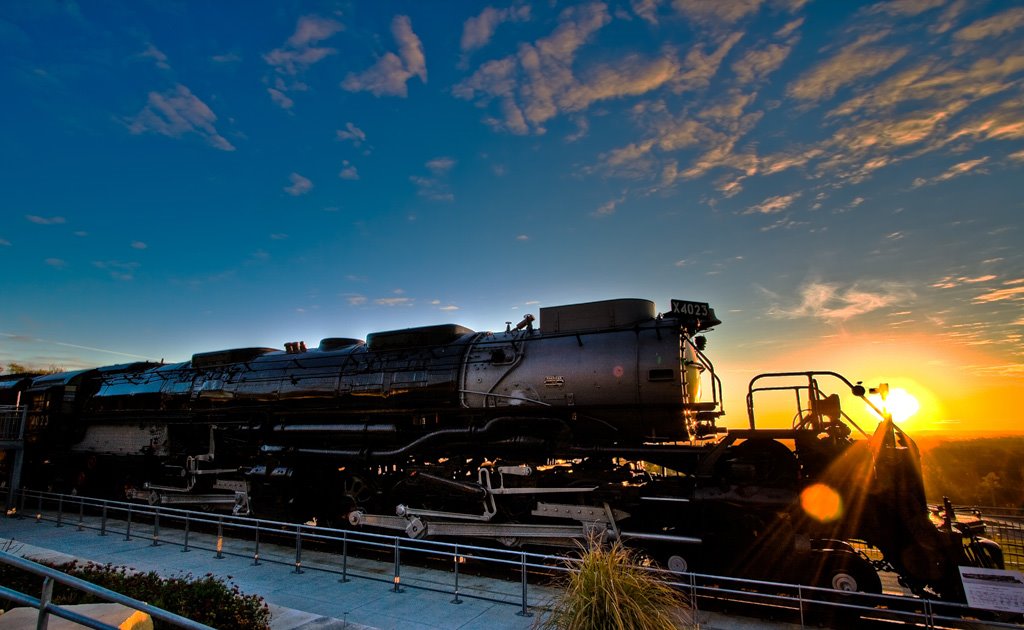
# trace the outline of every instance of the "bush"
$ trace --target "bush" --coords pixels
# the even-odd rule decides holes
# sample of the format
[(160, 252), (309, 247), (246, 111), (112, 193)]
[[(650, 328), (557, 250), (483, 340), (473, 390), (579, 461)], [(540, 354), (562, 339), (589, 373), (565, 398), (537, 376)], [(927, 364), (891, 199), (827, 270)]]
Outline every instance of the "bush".
[[(130, 572), (127, 568), (76, 562), (59, 565), (48, 565), (57, 570), (212, 627), (245, 630), (265, 630), (269, 628), (270, 610), (260, 596), (242, 594), (237, 585), (230, 585), (210, 574), (196, 579), (190, 574), (162, 579), (156, 572)], [(0, 584), (38, 598), (43, 578), (0, 564)], [(62, 605), (102, 602), (106, 601), (56, 583), (53, 594), (53, 602)], [(11, 603), (0, 598), (0, 606), (9, 607)], [(168, 627), (154, 619), (155, 628)]]
[(590, 540), (578, 563), (571, 562), (574, 569), (562, 585), (565, 591), (554, 601), (551, 613), (539, 619), (538, 627), (547, 630), (658, 630), (691, 626), (688, 604), (684, 595), (640, 565), (633, 554), (618, 541), (607, 547), (598, 540)]

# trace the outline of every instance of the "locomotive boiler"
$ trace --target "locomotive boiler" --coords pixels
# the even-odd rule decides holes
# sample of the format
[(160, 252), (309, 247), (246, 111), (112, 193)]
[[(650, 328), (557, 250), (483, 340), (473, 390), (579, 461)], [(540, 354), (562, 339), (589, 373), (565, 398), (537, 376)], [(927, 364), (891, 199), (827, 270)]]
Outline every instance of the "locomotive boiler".
[[(826, 377), (866, 403), (865, 388), (833, 373), (813, 372), (759, 376), (748, 393), (749, 429), (722, 429), (721, 385), (708, 358), (703, 334), (720, 323), (707, 303), (676, 300), (660, 315), (650, 300), (622, 299), (547, 308), (500, 332), (478, 332), (453, 324), (372, 333), (366, 339), (326, 338), (313, 348), (296, 341), (279, 348), (244, 348), (196, 354), (181, 364), (134, 363), (37, 377), (27, 382), (26, 485), (47, 489), (294, 518), (337, 527), (373, 528), (415, 537), (490, 539), (508, 545), (558, 545), (595, 535), (627, 540), (669, 567), (798, 581), (842, 589), (881, 592), (876, 568), (893, 568), (913, 590), (960, 598), (957, 564), (1000, 565), (999, 548), (949, 519), (930, 523), (914, 442), (881, 414), (878, 429), (854, 440), (849, 417), (820, 384)], [(755, 392), (791, 388), (799, 406), (791, 429), (757, 429), (753, 408)], [(820, 515), (808, 501), (808, 492), (833, 496), (840, 513)], [(850, 545), (852, 539), (877, 547), (884, 559), (870, 560)], [(759, 379), (795, 379), (782, 385), (761, 386)]]

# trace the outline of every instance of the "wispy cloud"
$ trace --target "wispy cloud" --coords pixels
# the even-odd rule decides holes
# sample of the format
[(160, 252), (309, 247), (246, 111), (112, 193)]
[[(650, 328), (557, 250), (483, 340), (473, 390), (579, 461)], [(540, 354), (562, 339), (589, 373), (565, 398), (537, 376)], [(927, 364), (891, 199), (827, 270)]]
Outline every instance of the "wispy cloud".
[(130, 246), (134, 249), (141, 250), (145, 250), (149, 246), (145, 242), (139, 241), (131, 241)]
[(294, 32), (288, 39), (284, 45), (263, 55), (263, 59), (273, 70), (274, 76), (268, 91), (273, 101), (284, 109), (291, 109), (295, 101), (286, 93), (294, 91), (303, 91), (308, 88), (300, 78), (309, 67), (336, 53), (336, 48), (316, 45), (332, 37), (345, 28), (342, 24), (332, 19), (314, 15), (306, 15), (299, 18)]
[(471, 52), (487, 45), (490, 41), (497, 27), (501, 24), (507, 22), (522, 22), (530, 19), (530, 8), (527, 4), (522, 6), (497, 9), (488, 6), (479, 14), (466, 20), (463, 26), (463, 30), (460, 42), (460, 47), (463, 53)]
[(390, 307), (403, 306), (411, 306), (414, 302), (414, 298), (404, 297), (390, 297), (388, 298), (379, 298), (374, 300), (374, 303), (378, 305)]
[(309, 192), (313, 187), (313, 183), (307, 178), (297, 173), (292, 172), (289, 177), (290, 185), (285, 187), (284, 191), (293, 196), (299, 196)]
[(0, 332), (0, 336), (10, 338), (22, 342), (50, 344), (59, 346), (79, 349), (133, 358), (144, 359), (151, 359), (151, 357), (127, 353), (89, 346), (58, 341), (16, 334)]
[(9, 240), (2, 238), (0, 238), (0, 246), (8, 247), (12, 245), (12, 244)]
[(210, 56), (210, 59), (216, 63), (221, 64), (233, 64), (242, 61), (242, 56), (236, 52), (231, 52), (227, 53)]
[(175, 138), (194, 133), (205, 139), (211, 146), (226, 151), (234, 151), (235, 147), (217, 131), (215, 124), (217, 117), (211, 109), (185, 86), (179, 83), (175, 88), (164, 93), (150, 92), (147, 101), (147, 105), (135, 116), (127, 120), (131, 134), (155, 133)]
[[(497, 100), (501, 117), (485, 117), (485, 122), (494, 128), (516, 134), (544, 133), (543, 123), (555, 116), (560, 110), (579, 111), (593, 101), (594, 96), (586, 96), (577, 92), (583, 85), (573, 74), (572, 67), (578, 51), (595, 33), (611, 21), (606, 6), (597, 2), (566, 8), (560, 15), (558, 27), (549, 35), (533, 43), (522, 43), (517, 54), (486, 62), (468, 78), (455, 86), (452, 91), (456, 97), (475, 101), (483, 107)], [(597, 91), (606, 94), (616, 79), (606, 75), (594, 80), (605, 85)], [(621, 69), (616, 73), (621, 77), (626, 73)], [(616, 72), (608, 67), (607, 72)], [(602, 74), (601, 68), (594, 71)], [(638, 58), (632, 57), (634, 64)]]
[(416, 185), (418, 194), (423, 197), (438, 201), (454, 201), (454, 195), (451, 191), (447, 181), (447, 175), (456, 164), (455, 160), (449, 157), (442, 156), (429, 160), (425, 165), (429, 172), (430, 176), (411, 176), (410, 180)]
[(356, 126), (351, 122), (347, 122), (344, 130), (337, 130), (336, 135), (338, 140), (345, 141), (350, 141), (355, 147), (360, 147), (362, 143), (366, 141), (366, 135), (364, 131)]
[(406, 97), (408, 93), (407, 82), (414, 77), (418, 77), (423, 83), (427, 83), (427, 73), (425, 57), (421, 42), (412, 29), (411, 22), (408, 16), (398, 15), (392, 21), (391, 28), (393, 36), (398, 46), (398, 53), (387, 52), (370, 68), (360, 73), (351, 73), (340, 83), (343, 89), (354, 92), (367, 91), (378, 97), (383, 96), (393, 96)]
[(167, 60), (168, 60), (167, 56), (154, 45), (151, 42), (144, 51), (138, 55), (141, 56), (139, 57), (152, 59), (157, 67), (168, 71), (171, 68)]
[(968, 41), (977, 41), (996, 37), (1011, 33), (1024, 27), (1024, 7), (1016, 7), (977, 21), (957, 31), (954, 36), (957, 40)]
[(814, 103), (830, 98), (840, 89), (855, 82), (874, 76), (888, 69), (909, 53), (909, 47), (890, 48), (872, 47), (883, 36), (882, 32), (864, 36), (808, 71), (787, 88), (787, 94), (799, 101)]
[(800, 192), (787, 195), (776, 196), (766, 199), (762, 202), (748, 208), (742, 214), (772, 214), (780, 212), (787, 208), (797, 199), (801, 196)]
[(617, 198), (612, 199), (598, 207), (591, 215), (597, 217), (602, 217), (611, 215), (615, 213), (618, 206), (625, 201), (626, 197), (627, 196), (623, 195)]
[(691, 21), (706, 26), (730, 26), (743, 19), (756, 13), (760, 8), (763, 0), (731, 0), (723, 2), (700, 0), (673, 0), (672, 5), (675, 10)]
[(59, 269), (66, 267), (67, 265), (66, 261), (62, 259), (54, 257), (44, 259), (44, 263), (47, 265)]
[(356, 180), (361, 179), (355, 166), (351, 164), (345, 159), (342, 164), (342, 169), (339, 173), (339, 178), (346, 180)]
[(25, 218), (29, 221), (41, 225), (53, 225), (66, 223), (66, 219), (61, 216), (45, 217), (34, 215), (26, 215)]
[(110, 276), (114, 279), (122, 281), (129, 281), (134, 280), (136, 270), (141, 266), (136, 262), (128, 262), (112, 260), (110, 261), (95, 261), (92, 263), (94, 267), (108, 272)]
[(801, 286), (799, 290), (799, 303), (793, 306), (773, 305), (769, 311), (772, 316), (782, 318), (802, 318), (809, 317), (833, 323), (838, 323), (891, 306), (904, 306), (914, 298), (913, 292), (898, 284), (882, 284), (875, 286), (864, 283), (855, 283), (844, 288), (838, 284), (813, 281)]
[(924, 185), (947, 181), (952, 179), (975, 171), (989, 160), (988, 156), (977, 159), (961, 162), (952, 166), (943, 173), (937, 176), (930, 178), (916, 178), (913, 183), (913, 187), (919, 187)]
[(985, 303), (1009, 301), (1020, 302), (1024, 302), (1024, 280), (1017, 280), (1004, 283), (1004, 288), (991, 290), (975, 297), (972, 301), (975, 303)]
[(947, 276), (929, 285), (934, 288), (951, 289), (966, 284), (973, 284), (992, 281), (998, 278), (993, 274), (986, 274), (981, 276)]

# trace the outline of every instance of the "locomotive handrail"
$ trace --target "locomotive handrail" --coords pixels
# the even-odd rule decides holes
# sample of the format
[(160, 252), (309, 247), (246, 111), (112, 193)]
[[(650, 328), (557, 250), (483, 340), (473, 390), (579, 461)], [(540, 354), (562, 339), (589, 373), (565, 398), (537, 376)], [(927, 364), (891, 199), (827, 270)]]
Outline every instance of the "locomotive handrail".
[(479, 395), (486, 397), (492, 397), (519, 400), (526, 402), (534, 403), (539, 405), (549, 407), (553, 405), (544, 401), (517, 396), (498, 394), (492, 392), (488, 392), (465, 389), (459, 389), (458, 392)]
[[(753, 397), (756, 392), (793, 390), (796, 394), (798, 409), (803, 412), (802, 404), (799, 398), (799, 392), (804, 389), (821, 394), (821, 390), (817, 385), (816, 376), (830, 376), (836, 378), (848, 387), (856, 396), (856, 388), (860, 387), (863, 392), (863, 387), (850, 382), (845, 376), (833, 371), (825, 371), (809, 370), (811, 371), (787, 372), (773, 372), (756, 375), (749, 383), (746, 398), (747, 411), (750, 429), (756, 429)], [(807, 379), (807, 384), (796, 384), (772, 386), (755, 387), (755, 383), (762, 379), (773, 378), (791, 378), (794, 377), (803, 377)], [(858, 425), (844, 411), (840, 410), (841, 416), (851, 424), (865, 437), (869, 437), (867, 433)], [(863, 395), (857, 396), (882, 418), (886, 417), (882, 411)]]
[(7, 441), (21, 440), (24, 436), (24, 428), (25, 414), (27, 410), (27, 406), (23, 405), (0, 405), (0, 440)]
[(724, 403), (724, 399), (721, 380), (714, 368), (713, 364), (707, 356), (693, 341), (689, 336), (683, 336), (684, 342), (692, 348), (696, 356), (700, 359), (701, 365), (705, 367), (710, 373), (712, 381), (712, 402), (717, 406), (719, 415), (725, 415)]

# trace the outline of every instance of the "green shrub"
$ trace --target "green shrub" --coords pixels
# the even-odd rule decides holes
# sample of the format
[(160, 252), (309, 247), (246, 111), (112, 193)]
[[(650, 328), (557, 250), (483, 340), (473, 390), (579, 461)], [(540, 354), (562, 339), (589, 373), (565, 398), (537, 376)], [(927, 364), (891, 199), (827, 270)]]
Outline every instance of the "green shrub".
[[(76, 562), (50, 566), (57, 570), (163, 609), (213, 627), (243, 630), (265, 630), (269, 627), (270, 611), (260, 596), (242, 594), (237, 585), (230, 585), (211, 574), (196, 579), (190, 574), (162, 579), (156, 572), (130, 572), (127, 568)], [(0, 584), (38, 598), (43, 578), (0, 564)], [(102, 602), (106, 601), (56, 583), (53, 594), (53, 602), (60, 605)], [(7, 608), (12, 604), (0, 598), (0, 607)], [(154, 619), (155, 628), (168, 627)]]
[(537, 626), (545, 630), (659, 630), (692, 626), (688, 605), (683, 594), (638, 564), (635, 555), (617, 541), (608, 547), (597, 540), (590, 540), (578, 563), (572, 562), (573, 572), (569, 573), (562, 586), (564, 590), (555, 600), (550, 613), (540, 618)]

